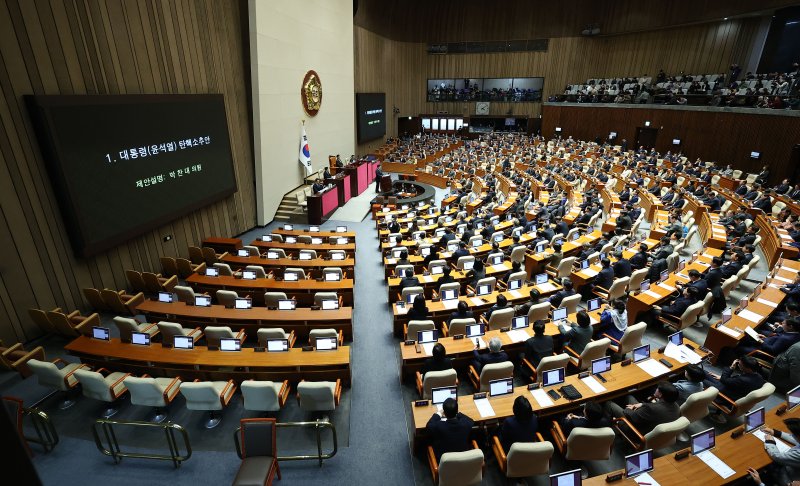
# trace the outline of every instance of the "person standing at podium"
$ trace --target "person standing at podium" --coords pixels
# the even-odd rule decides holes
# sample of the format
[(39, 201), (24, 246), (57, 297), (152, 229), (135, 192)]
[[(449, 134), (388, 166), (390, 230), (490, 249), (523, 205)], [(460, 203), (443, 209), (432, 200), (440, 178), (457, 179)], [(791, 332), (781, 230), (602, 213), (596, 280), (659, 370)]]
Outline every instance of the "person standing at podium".
[(378, 163), (375, 174), (375, 180), (376, 184), (375, 189), (375, 193), (380, 192), (380, 184), (383, 174), (380, 163), (379, 165)]
[(328, 167), (325, 167), (323, 173), (323, 179), (324, 179), (326, 183), (330, 183), (330, 180), (333, 179), (333, 176), (332, 176)]

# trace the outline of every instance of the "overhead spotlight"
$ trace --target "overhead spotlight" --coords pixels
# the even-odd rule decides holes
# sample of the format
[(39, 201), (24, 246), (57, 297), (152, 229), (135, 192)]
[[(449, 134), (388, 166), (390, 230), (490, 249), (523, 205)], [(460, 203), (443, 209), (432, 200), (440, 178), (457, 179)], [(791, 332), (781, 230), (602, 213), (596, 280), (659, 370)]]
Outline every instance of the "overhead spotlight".
[(723, 20), (727, 21), (728, 19), (728, 17), (724, 17)]

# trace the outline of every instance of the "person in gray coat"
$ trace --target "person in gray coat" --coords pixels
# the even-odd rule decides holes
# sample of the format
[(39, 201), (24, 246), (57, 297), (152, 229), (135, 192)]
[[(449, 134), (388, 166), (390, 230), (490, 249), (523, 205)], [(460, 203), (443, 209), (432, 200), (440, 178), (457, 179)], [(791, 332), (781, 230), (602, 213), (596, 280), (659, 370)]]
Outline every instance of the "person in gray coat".
[(778, 390), (783, 391), (787, 391), (799, 385), (800, 385), (800, 343), (795, 343), (782, 353), (775, 358), (772, 369), (770, 373), (768, 381), (775, 385)]
[[(777, 484), (787, 484), (792, 480), (798, 477), (800, 473), (800, 435), (800, 418), (788, 418), (783, 421), (790, 433), (788, 433), (766, 427), (761, 430), (766, 434), (765, 441), (765, 450), (773, 462), (774, 466), (771, 472), (775, 477)], [(776, 438), (788, 443), (792, 448), (783, 452), (776, 446)]]
[(588, 343), (592, 340), (593, 334), (593, 330), (591, 326), (591, 320), (589, 315), (585, 310), (581, 310), (576, 315), (577, 324), (573, 323), (568, 326), (564, 324), (558, 326), (565, 344), (569, 346), (574, 352), (580, 355)]

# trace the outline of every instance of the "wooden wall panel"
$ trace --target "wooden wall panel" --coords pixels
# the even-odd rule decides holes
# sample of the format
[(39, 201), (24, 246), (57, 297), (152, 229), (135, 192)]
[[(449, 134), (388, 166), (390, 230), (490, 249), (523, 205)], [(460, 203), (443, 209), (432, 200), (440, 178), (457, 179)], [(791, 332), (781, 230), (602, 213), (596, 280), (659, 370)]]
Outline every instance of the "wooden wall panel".
[[(393, 41), (358, 26), (354, 28), (355, 72), (356, 92), (386, 92), (387, 136), (396, 136), (396, 117), (443, 111), (457, 115), (474, 114), (474, 103), (454, 102), (430, 103), (426, 101), (426, 79), (469, 77), (544, 77), (544, 97), (562, 92), (567, 84), (579, 83), (595, 77), (654, 76), (663, 68), (667, 73), (708, 74), (726, 72), (732, 61), (746, 66), (753, 49), (761, 18), (751, 17), (741, 19), (647, 32), (604, 37), (560, 37), (550, 39), (548, 52), (528, 52), (475, 54), (427, 55), (424, 43)], [(502, 115), (511, 110), (514, 115), (540, 116), (542, 103), (491, 103), (490, 115)], [(376, 147), (381, 140), (357, 147), (360, 154)], [(399, 114), (393, 116), (392, 107), (400, 109)]]
[[(124, 269), (160, 271), (159, 255), (187, 256), (187, 245), (197, 245), (205, 235), (235, 235), (255, 225), (254, 174), (249, 112), (246, 28), (242, 21), (247, 4), (238, 0), (174, 0), (166, 3), (156, 0), (8, 0), (0, 3), (0, 206), (0, 232), (4, 258), (0, 266), (0, 338), (9, 343), (29, 340), (40, 334), (27, 315), (27, 308), (85, 308), (81, 292), (82, 287), (126, 288)], [(181, 94), (191, 93), (224, 93), (237, 182), (239, 191), (229, 198), (195, 212), (88, 260), (74, 257), (22, 97), (28, 94)], [(164, 243), (162, 235), (173, 234), (173, 240)]]
[[(769, 164), (772, 183), (791, 176), (795, 168), (788, 164), (794, 144), (800, 144), (800, 118), (779, 113), (773, 114), (748, 113), (744, 110), (738, 112), (702, 111), (687, 109), (662, 109), (629, 107), (625, 108), (587, 105), (573, 106), (547, 103), (544, 107), (542, 134), (546, 137), (554, 136), (555, 127), (561, 127), (563, 135), (585, 140), (593, 140), (599, 136), (604, 138), (611, 131), (617, 132), (619, 141), (626, 138), (633, 149), (637, 127), (643, 127), (646, 120), (659, 129), (655, 148), (661, 153), (675, 149), (671, 144), (673, 137), (682, 140), (681, 150), (691, 159), (699, 157), (703, 160), (714, 161), (719, 165), (729, 164), (746, 172), (759, 172), (762, 165)], [(750, 151), (760, 151), (763, 157), (759, 160), (749, 159)]]

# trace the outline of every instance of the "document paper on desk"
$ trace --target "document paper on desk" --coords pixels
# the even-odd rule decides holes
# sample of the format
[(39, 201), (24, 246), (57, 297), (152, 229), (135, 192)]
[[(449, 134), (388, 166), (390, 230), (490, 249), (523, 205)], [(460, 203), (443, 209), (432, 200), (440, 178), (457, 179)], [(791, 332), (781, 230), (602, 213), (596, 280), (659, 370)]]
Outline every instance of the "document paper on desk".
[(776, 280), (787, 283), (792, 283), (793, 281), (793, 280), (782, 277), (778, 275), (775, 275), (773, 278)]
[(668, 368), (658, 361), (654, 359), (647, 359), (641, 362), (635, 364), (644, 371), (654, 377), (660, 376), (669, 372), (669, 368)]
[(432, 354), (432, 350), (436, 343), (434, 342), (430, 342), (428, 343), (422, 343), (422, 347), (426, 355), (431, 356)]
[(478, 399), (473, 401), (482, 418), (492, 417), (496, 415), (496, 414), (488, 399)]
[(677, 346), (672, 343), (668, 343), (665, 348), (664, 353), (665, 356), (675, 359), (682, 363), (698, 364), (702, 359), (699, 355), (684, 345)]
[(760, 342), (760, 338), (757, 332), (749, 326), (747, 326), (744, 330), (745, 334), (747, 335), (753, 339)]
[(397, 306), (395, 307), (397, 315), (403, 315), (407, 313), (408, 311), (408, 307), (397, 307)]
[(724, 479), (729, 477), (735, 474), (735, 470), (731, 468), (714, 454), (709, 450), (697, 454), (697, 457)]
[(649, 473), (643, 473), (633, 478), (637, 485), (661, 486)]
[(742, 309), (737, 315), (747, 320), (755, 323), (759, 323), (763, 320), (762, 316), (747, 309)]
[(543, 292), (550, 292), (556, 290), (556, 287), (552, 284), (548, 282), (536, 286)]
[(532, 395), (539, 405), (539, 406), (544, 407), (552, 406), (554, 402), (551, 399), (547, 394), (546, 391), (540, 388), (541, 389), (535, 389), (530, 391)]
[(775, 308), (780, 304), (773, 302), (772, 302), (768, 300), (760, 298), (757, 298), (756, 301), (757, 302), (770, 307)]
[(591, 268), (587, 268), (581, 271), (588, 277), (593, 277), (597, 275), (599, 272)]
[(419, 279), (421, 283), (429, 283), (433, 281), (433, 277), (424, 275), (419, 277)]
[(800, 273), (800, 269), (797, 269), (786, 266), (782, 266), (778, 269), (781, 270), (783, 270), (794, 273)]
[(526, 331), (521, 329), (515, 329), (517, 330), (512, 330), (507, 333), (508, 337), (515, 343), (526, 341), (530, 337)]
[(502, 272), (507, 270), (510, 269), (503, 264), (496, 264), (498, 265), (493, 265), (489, 268), (494, 272)]
[(735, 338), (738, 338), (742, 333), (738, 331), (722, 325), (718, 325), (716, 329), (726, 334)]
[(459, 300), (457, 299), (448, 299), (450, 300), (446, 300), (442, 301), (442, 305), (444, 308), (449, 310), (456, 309), (458, 305)]
[(473, 304), (471, 305), (478, 306), (483, 305), (484, 302), (483, 301), (480, 297), (472, 297), (471, 296), (470, 301)]
[(661, 299), (662, 297), (662, 295), (651, 290), (648, 290), (642, 293), (656, 299)]
[(510, 290), (509, 293), (513, 298), (521, 298), (524, 296), (517, 290)]
[(607, 389), (596, 379), (592, 376), (587, 377), (580, 380), (585, 384), (595, 393), (603, 393)]
[(659, 287), (669, 292), (675, 292), (676, 290), (676, 288), (662, 283), (663, 284), (658, 284), (658, 288)]
[[(775, 441), (775, 444), (780, 453), (784, 453), (791, 449), (791, 447), (782, 441), (774, 437)], [(758, 430), (754, 432), (753, 431), (753, 435), (758, 438), (764, 443), (766, 439), (766, 434), (762, 430)]]

